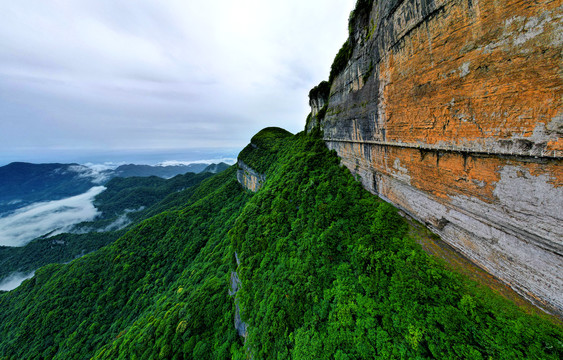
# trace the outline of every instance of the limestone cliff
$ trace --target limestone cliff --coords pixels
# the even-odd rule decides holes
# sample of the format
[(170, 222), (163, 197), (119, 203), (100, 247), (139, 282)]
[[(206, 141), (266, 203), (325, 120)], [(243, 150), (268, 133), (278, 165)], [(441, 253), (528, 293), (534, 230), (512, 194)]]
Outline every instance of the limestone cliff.
[(239, 159), (237, 165), (238, 163), (237, 179), (239, 183), (249, 190), (253, 192), (257, 192), (262, 186), (265, 180), (265, 175), (257, 172), (244, 163), (243, 161)]
[(359, 175), (364, 186), (423, 222), (462, 253), (527, 297), (538, 301), (563, 314), (563, 57), (563, 6), (560, 0), (380, 0), (370, 1), (360, 0), (350, 19), (350, 37), (333, 64), (326, 113), (318, 111), (327, 103), (314, 93), (311, 98), (312, 114), (306, 128), (320, 127), (328, 147), (337, 151), (343, 162), (352, 172)]

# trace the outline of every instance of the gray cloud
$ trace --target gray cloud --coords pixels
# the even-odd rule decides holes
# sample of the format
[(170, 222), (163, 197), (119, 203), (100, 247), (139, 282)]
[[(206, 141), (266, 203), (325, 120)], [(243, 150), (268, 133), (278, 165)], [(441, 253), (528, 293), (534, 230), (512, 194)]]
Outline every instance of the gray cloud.
[(69, 1), (18, 0), (0, 2), (3, 20), (0, 24), (0, 105), (2, 120), (0, 135), (0, 152), (34, 147), (46, 150), (63, 146), (73, 149), (175, 149), (203, 147), (243, 147), (255, 132), (266, 126), (280, 126), (294, 132), (302, 130), (307, 112), (307, 91), (327, 76), (332, 59), (346, 37), (346, 20), (355, 0), (268, 1), (244, 0), (235, 2), (224, 0), (207, 1), (159, 0), (121, 1), (99, 0)]
[(77, 174), (79, 178), (89, 178), (93, 183), (97, 184), (101, 184), (110, 178), (110, 173), (103, 171), (108, 168), (108, 166), (94, 165), (90, 166), (84, 165), (73, 165), (69, 166), (68, 170)]
[(50, 233), (53, 235), (68, 231), (77, 223), (94, 219), (99, 213), (93, 204), (94, 197), (106, 189), (102, 186), (92, 187), (87, 193), (60, 200), (46, 202), (36, 203), (17, 210), (12, 214), (0, 218), (0, 246), (23, 246), (32, 240), (40, 236)]
[(130, 220), (126, 214), (123, 214), (120, 216), (113, 222), (107, 226), (103, 228), (98, 230), (98, 232), (103, 232), (119, 230), (124, 228), (133, 222)]

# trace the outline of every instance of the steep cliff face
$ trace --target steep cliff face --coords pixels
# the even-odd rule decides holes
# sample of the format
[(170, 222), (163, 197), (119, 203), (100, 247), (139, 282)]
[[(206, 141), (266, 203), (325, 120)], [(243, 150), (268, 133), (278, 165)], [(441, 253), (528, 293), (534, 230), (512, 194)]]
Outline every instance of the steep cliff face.
[(367, 9), (357, 9), (350, 21), (349, 50), (340, 50), (346, 63), (332, 78), (326, 114), (317, 117), (319, 101), (312, 101), (314, 115), (306, 128), (321, 126), (328, 147), (336, 150), (346, 166), (360, 177), (365, 187), (422, 221), (465, 255), (524, 295), (563, 313), (563, 57), (563, 6), (560, 1), (494, 0), (378, 0), (361, 2)]
[(256, 192), (262, 187), (265, 180), (265, 175), (257, 172), (253, 169), (247, 165), (241, 160), (239, 158), (238, 163), (237, 179), (239, 183), (247, 189), (253, 192)]

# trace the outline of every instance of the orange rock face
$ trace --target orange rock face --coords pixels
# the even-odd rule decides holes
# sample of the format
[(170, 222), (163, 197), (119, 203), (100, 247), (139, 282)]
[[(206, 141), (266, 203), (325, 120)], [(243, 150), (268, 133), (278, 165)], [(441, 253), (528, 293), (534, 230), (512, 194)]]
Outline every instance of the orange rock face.
[(402, 1), (375, 2), (368, 19), (359, 19), (353, 26), (354, 51), (346, 69), (333, 81), (326, 118), (320, 124), (329, 147), (336, 150), (346, 166), (360, 176), (365, 187), (398, 206), (425, 223), (461, 252), (521, 293), (563, 314), (563, 66), (563, 2), (547, 0), (406, 0)]
[(240, 184), (247, 189), (253, 192), (257, 192), (263, 185), (265, 181), (265, 175), (260, 174), (240, 160), (238, 162), (239, 171), (238, 169), (237, 174), (237, 179)]
[(547, 1), (540, 5), (530, 6), (529, 1), (516, 1), (500, 1), (479, 1), (469, 7), (467, 2), (452, 2), (433, 20), (415, 30), (397, 51), (391, 51), (386, 59), (380, 63), (380, 76), (389, 80), (381, 94), (386, 103), (385, 115), (388, 141), (431, 144), (446, 144), (478, 150), (552, 156), (563, 156), (560, 134), (561, 129), (563, 79), (561, 75), (561, 2)]

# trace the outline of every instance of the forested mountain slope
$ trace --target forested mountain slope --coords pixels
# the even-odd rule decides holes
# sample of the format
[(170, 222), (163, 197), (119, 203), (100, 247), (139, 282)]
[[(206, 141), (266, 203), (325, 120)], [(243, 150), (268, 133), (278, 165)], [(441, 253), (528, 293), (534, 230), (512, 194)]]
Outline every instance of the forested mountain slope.
[(0, 215), (35, 202), (43, 201), (56, 200), (80, 194), (85, 192), (92, 187), (100, 184), (100, 181), (86, 172), (87, 168), (77, 164), (60, 164), (56, 163), (48, 164), (35, 164), (19, 162), (16, 162), (0, 167)]
[(100, 211), (100, 215), (92, 221), (77, 224), (72, 231), (52, 236), (47, 235), (40, 237), (21, 247), (12, 247), (0, 246), (0, 281), (15, 272), (20, 273), (29, 273), (44, 265), (56, 262), (67, 262), (85, 254), (98, 249), (112, 242), (124, 234), (127, 229), (154, 215), (184, 203), (192, 194), (196, 186), (213, 174), (207, 172), (197, 174), (191, 173), (176, 176), (170, 179), (164, 179), (156, 176), (144, 177), (113, 178), (106, 185), (106, 190), (96, 196), (94, 200), (96, 208)]
[[(144, 221), (112, 244), (65, 265), (49, 265), (37, 271), (36, 276), (9, 293), (0, 294), (0, 359), (247, 359), (392, 359), (407, 358), (492, 359), (560, 359), (563, 355), (563, 328), (551, 319), (527, 315), (507, 301), (453, 273), (428, 255), (407, 235), (407, 224), (394, 208), (364, 190), (318, 137), (301, 134), (291, 136), (266, 128), (257, 139), (272, 138), (273, 149), (266, 142), (247, 150), (240, 160), (259, 165), (267, 180), (256, 194), (244, 189), (236, 180), (236, 167), (203, 181), (180, 206)], [(229, 293), (231, 273), (236, 270), (242, 283), (237, 295), (244, 321), (249, 325), (246, 337), (239, 337), (234, 327), (235, 304)]]

